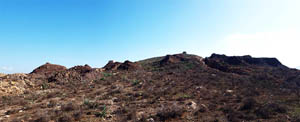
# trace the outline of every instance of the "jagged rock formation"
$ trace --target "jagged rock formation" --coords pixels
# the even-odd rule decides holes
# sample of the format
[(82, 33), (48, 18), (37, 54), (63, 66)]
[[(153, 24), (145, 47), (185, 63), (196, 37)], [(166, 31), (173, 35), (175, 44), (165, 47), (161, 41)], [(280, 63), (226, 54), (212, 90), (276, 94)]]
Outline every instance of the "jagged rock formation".
[(117, 70), (117, 68), (122, 64), (119, 62), (115, 62), (112, 60), (108, 62), (104, 67), (105, 70)]
[(105, 65), (104, 68), (104, 69), (109, 71), (110, 70), (136, 70), (141, 68), (140, 64), (136, 62), (132, 62), (127, 60), (128, 61), (126, 61), (123, 63), (111, 61), (107, 62), (109, 63)]
[(132, 62), (127, 60), (128, 61), (123, 62), (125, 63), (120, 64), (120, 66), (116, 69), (121, 70), (129, 70), (127, 71), (132, 70), (136, 70), (141, 68), (141, 66), (137, 63)]
[(50, 77), (48, 79), (49, 82), (60, 82), (77, 81), (91, 81), (96, 79), (100, 77), (101, 77), (101, 70), (94, 69), (88, 65), (83, 65), (85, 66), (76, 66), (63, 71), (57, 72), (55, 73)]
[(75, 71), (81, 74), (84, 74), (92, 71), (93, 69), (93, 68), (86, 64), (87, 65), (81, 66), (76, 66), (69, 69), (67, 70), (71, 71)]

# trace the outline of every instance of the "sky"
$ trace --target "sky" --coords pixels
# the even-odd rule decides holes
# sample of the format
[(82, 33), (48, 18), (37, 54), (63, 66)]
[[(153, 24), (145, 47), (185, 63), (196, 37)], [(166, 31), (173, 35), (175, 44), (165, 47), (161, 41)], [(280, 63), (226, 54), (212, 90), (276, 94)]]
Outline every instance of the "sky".
[(212, 53), (216, 53), (230, 55), (251, 55), (254, 57), (276, 57), (284, 64), (293, 68), (300, 66), (300, 56), (297, 55), (300, 50), (300, 0), (0, 0), (0, 72), (5, 73), (29, 73), (35, 68), (47, 62), (63, 65), (67, 67), (88, 64), (94, 67), (103, 67), (109, 60), (122, 61), (128, 60), (136, 61), (152, 57), (161, 56), (168, 54), (180, 53), (184, 51), (204, 57), (210, 56)]

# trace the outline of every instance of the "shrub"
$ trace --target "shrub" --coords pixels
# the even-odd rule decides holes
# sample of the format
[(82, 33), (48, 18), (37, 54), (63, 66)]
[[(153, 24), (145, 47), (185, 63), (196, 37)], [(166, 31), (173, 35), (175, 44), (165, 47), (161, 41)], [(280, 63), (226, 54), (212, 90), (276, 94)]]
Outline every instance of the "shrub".
[(41, 88), (44, 90), (49, 89), (50, 86), (48, 85), (50, 84), (44, 83), (41, 85)]
[(108, 107), (104, 106), (101, 112), (99, 112), (95, 113), (95, 116), (98, 117), (102, 118), (106, 117), (107, 112), (107, 108)]
[(108, 73), (104, 72), (102, 73), (104, 77), (108, 77), (112, 76), (112, 73)]
[(82, 111), (78, 111), (74, 113), (73, 116), (76, 121), (79, 121), (81, 119), (82, 115)]
[(248, 98), (244, 100), (242, 105), (240, 109), (241, 110), (249, 110), (254, 109), (254, 108), (257, 103), (255, 99), (251, 98)]
[(138, 85), (140, 82), (138, 80), (134, 79), (135, 80), (131, 80), (133, 86)]

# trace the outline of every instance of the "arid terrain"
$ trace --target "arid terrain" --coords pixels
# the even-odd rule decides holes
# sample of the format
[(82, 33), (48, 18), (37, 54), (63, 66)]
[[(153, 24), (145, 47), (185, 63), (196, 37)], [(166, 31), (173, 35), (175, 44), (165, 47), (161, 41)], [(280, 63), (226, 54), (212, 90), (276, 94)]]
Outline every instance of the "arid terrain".
[(109, 122), (300, 122), (300, 70), (289, 68), (280, 63), (276, 58), (254, 58), (250, 56), (230, 56), (214, 54), (207, 58), (203, 58), (199, 56), (188, 54), (184, 53), (152, 58), (135, 62), (126, 61), (120, 62), (109, 61), (107, 65), (102, 68), (93, 68), (88, 65), (80, 66), (76, 66), (69, 69), (63, 66), (47, 63), (35, 69), (30, 74), (0, 74), (0, 121), (7, 122), (70, 122), (74, 121), (83, 122), (96, 122), (100, 121)]

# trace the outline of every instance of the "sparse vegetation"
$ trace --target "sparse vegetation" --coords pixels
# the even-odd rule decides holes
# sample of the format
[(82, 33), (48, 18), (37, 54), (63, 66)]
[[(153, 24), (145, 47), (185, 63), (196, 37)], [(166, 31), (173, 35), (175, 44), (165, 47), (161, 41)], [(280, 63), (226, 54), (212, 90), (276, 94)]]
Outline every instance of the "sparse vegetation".
[[(46, 64), (51, 67), (51, 74), (44, 74), (39, 72), (49, 71), (45, 69), (36, 70), (35, 73), (19, 78), (21, 76), (6, 79), (1, 77), (0, 92), (6, 94), (0, 94), (0, 121), (70, 121), (80, 121), (84, 122), (95, 121), (164, 121), (168, 122), (172, 121), (176, 122), (193, 121), (230, 121), (234, 122), (271, 121), (292, 122), (300, 120), (300, 93), (299, 70), (292, 70), (280, 64), (274, 60), (262, 59), (254, 59), (247, 57), (229, 57), (221, 55), (214, 55), (208, 58), (204, 59), (198, 56), (186, 54), (177, 54), (135, 62), (128, 61), (125, 63), (111, 62), (112, 66), (104, 69), (93, 69), (88, 66), (77, 66), (69, 69), (65, 69), (61, 66)], [(26, 79), (26, 83), (22, 84), (18, 84), (22, 79)], [(1, 87), (4, 83), (8, 83), (9, 87)], [(15, 90), (20, 92), (11, 92)]]
[(48, 83), (43, 83), (41, 86), (42, 89), (45, 90), (49, 88), (50, 87)]
[(132, 80), (131, 81), (131, 82), (133, 86), (138, 85), (140, 82), (138, 80), (134, 79)]
[(291, 116), (296, 117), (294, 118), (299, 118), (300, 116), (300, 106), (297, 106), (293, 108), (290, 112)]
[(96, 112), (95, 115), (97, 117), (103, 118), (107, 116), (107, 106), (105, 104), (101, 112)]

